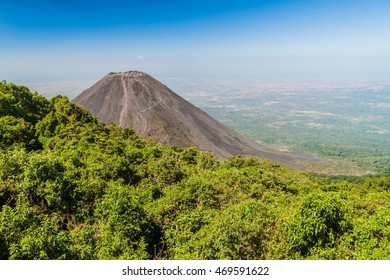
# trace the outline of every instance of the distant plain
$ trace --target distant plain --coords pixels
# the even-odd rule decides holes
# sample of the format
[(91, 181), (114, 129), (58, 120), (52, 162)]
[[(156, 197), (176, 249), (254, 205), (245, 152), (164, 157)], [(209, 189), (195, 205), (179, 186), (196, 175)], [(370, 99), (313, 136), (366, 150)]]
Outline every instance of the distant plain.
[(253, 140), (272, 145), (280, 149), (303, 150), (324, 157), (346, 161), (379, 173), (390, 173), (390, 83), (380, 82), (335, 82), (313, 81), (309, 82), (283, 81), (270, 82), (229, 80), (202, 80), (162, 79), (163, 82), (192, 103), (208, 113), (215, 118)]

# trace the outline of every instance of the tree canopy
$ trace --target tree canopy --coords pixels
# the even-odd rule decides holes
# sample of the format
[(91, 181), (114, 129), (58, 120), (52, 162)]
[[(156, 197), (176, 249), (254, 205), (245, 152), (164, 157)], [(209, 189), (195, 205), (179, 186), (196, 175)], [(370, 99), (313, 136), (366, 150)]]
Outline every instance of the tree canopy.
[(390, 179), (385, 177), (372, 177), (354, 182), (341, 178), (321, 177), (287, 169), (277, 164), (248, 157), (234, 156), (226, 160), (218, 160), (211, 154), (193, 148), (163, 147), (156, 143), (142, 140), (130, 129), (123, 129), (113, 124), (107, 126), (97, 121), (89, 112), (60, 95), (48, 100), (22, 86), (1, 82), (0, 87), (0, 259), (390, 259)]

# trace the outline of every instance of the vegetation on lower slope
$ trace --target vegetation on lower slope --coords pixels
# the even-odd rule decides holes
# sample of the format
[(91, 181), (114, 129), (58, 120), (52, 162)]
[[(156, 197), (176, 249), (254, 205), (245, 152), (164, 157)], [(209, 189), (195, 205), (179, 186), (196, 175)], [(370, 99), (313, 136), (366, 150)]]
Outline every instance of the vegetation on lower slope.
[(0, 259), (390, 259), (390, 178), (369, 177), (353, 182), (336, 178), (320, 177), (286, 169), (276, 164), (235, 156), (225, 161), (218, 161), (209, 153), (190, 148), (162, 147), (155, 143), (142, 140), (129, 129), (122, 129), (114, 125), (106, 126), (100, 123), (85, 110), (61, 95), (48, 100), (24, 87), (2, 82), (0, 86)]

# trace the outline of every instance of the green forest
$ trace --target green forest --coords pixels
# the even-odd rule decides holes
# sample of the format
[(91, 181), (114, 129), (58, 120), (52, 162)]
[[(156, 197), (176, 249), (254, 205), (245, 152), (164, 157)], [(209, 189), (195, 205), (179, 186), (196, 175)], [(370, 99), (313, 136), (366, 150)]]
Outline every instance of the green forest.
[(203, 259), (390, 259), (390, 178), (382, 176), (347, 178), (310, 174), (285, 168), (277, 164), (248, 157), (234, 156), (226, 160), (219, 160), (209, 153), (192, 148), (163, 147), (156, 143), (140, 139), (131, 129), (123, 129), (113, 124), (107, 126), (97, 121), (89, 112), (62, 96), (56, 96), (49, 100), (25, 87), (2, 81), (0, 85), (0, 259)]

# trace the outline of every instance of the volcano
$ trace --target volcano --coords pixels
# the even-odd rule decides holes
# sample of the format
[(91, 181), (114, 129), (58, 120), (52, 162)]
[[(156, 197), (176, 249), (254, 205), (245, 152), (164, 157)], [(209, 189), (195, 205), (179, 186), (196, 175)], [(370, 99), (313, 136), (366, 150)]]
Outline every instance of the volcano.
[(289, 167), (303, 169), (308, 161), (316, 161), (320, 159), (300, 152), (288, 151), (282, 152), (264, 145), (259, 144), (248, 139), (219, 122), (175, 93), (156, 79), (145, 73), (139, 71), (117, 72), (111, 72), (89, 88), (85, 90), (77, 97), (73, 101), (87, 109), (100, 121), (107, 124), (113, 122), (124, 128), (131, 128), (142, 138), (155, 141), (165, 145), (171, 145), (181, 147), (195, 146), (200, 150), (210, 151), (219, 158), (225, 158), (231, 155), (248, 155), (262, 158), (279, 163)]

